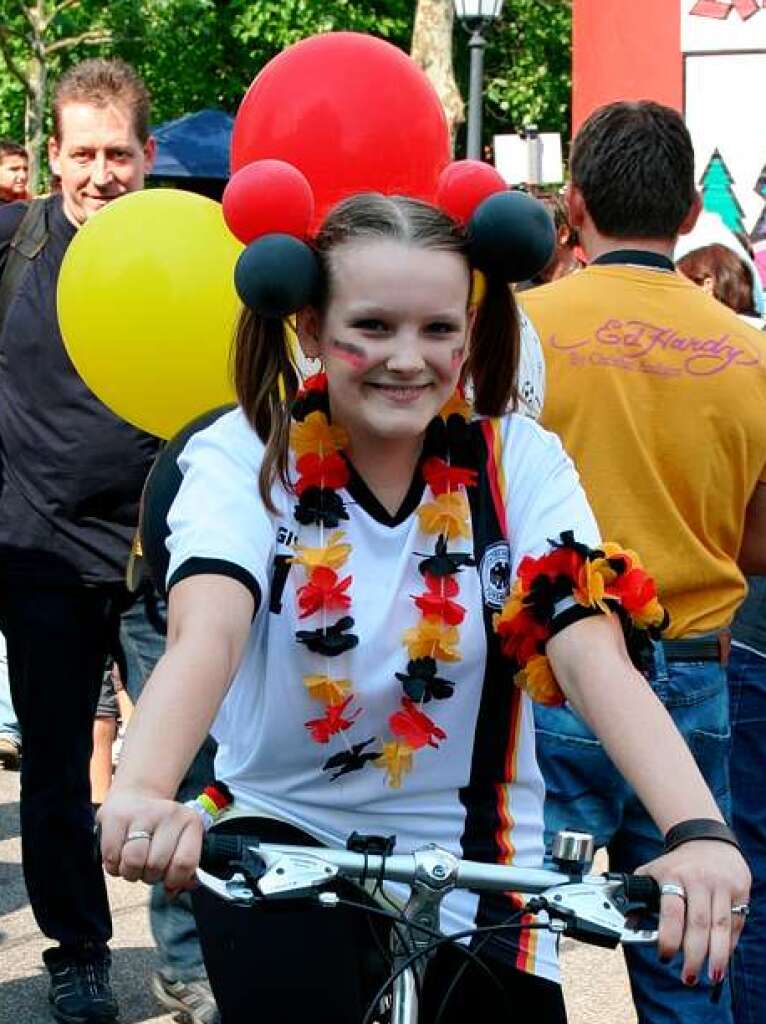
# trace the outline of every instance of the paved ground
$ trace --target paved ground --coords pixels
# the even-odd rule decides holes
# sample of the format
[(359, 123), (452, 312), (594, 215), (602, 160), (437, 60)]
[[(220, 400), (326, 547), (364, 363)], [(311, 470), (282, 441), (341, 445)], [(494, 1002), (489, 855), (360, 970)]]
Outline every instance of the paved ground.
[[(47, 1010), (47, 984), (39, 956), (46, 943), (38, 931), (28, 904), (21, 871), (18, 817), (18, 775), (0, 769), (0, 1024), (41, 1024), (50, 1020)], [(156, 962), (146, 913), (147, 890), (142, 886), (109, 879), (109, 890), (115, 929), (113, 980), (122, 1011), (121, 1024), (170, 1024), (173, 1017), (159, 1013), (146, 983)], [(621, 955), (565, 941), (563, 958), (566, 994), (570, 1024), (636, 1024), (627, 990)]]

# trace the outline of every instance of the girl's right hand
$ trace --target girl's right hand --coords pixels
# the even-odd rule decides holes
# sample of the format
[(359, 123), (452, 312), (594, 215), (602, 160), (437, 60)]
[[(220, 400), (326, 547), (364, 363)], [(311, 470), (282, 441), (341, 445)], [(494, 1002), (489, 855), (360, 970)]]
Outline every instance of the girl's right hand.
[(130, 881), (141, 880), (150, 884), (163, 880), (166, 890), (177, 891), (194, 887), (195, 872), (199, 861), (204, 830), (200, 816), (192, 809), (176, 802), (128, 790), (113, 790), (96, 816), (101, 828), (101, 851), (105, 869), (110, 875), (122, 877)]

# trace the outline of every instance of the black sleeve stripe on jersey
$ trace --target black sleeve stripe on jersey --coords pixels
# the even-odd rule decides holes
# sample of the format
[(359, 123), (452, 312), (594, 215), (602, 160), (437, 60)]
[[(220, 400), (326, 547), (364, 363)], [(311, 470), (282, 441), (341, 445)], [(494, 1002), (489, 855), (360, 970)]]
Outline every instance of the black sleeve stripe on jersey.
[(167, 587), (168, 593), (174, 585), (185, 579), (198, 575), (219, 575), (231, 578), (245, 586), (253, 597), (255, 606), (253, 614), (255, 617), (261, 602), (261, 588), (251, 573), (238, 564), (226, 560), (200, 557), (191, 557), (182, 563), (169, 579)]
[(569, 626), (578, 621), (590, 617), (605, 614), (600, 609), (590, 606), (583, 606), (575, 604), (555, 616), (551, 623), (551, 633), (549, 638), (561, 632)]

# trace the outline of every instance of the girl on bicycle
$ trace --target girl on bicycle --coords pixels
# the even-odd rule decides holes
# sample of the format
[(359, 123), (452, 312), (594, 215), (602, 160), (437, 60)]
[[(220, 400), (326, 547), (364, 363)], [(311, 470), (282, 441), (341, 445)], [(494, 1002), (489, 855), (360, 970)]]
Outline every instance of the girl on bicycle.
[[(204, 828), (196, 810), (172, 802), (180, 778), (211, 725), (219, 744), (217, 774), (234, 796), (233, 811), (258, 819), (247, 828), (266, 840), (343, 844), (351, 832), (396, 837), (400, 853), (431, 842), (467, 858), (539, 867), (543, 859), (543, 787), (535, 759), (530, 698), (569, 701), (595, 730), (664, 833), (690, 819), (705, 819), (699, 839), (683, 843), (645, 869), (675, 892), (663, 895), (659, 955), (683, 952), (683, 978), (692, 985), (706, 962), (712, 979), (722, 978), (743, 918), (730, 910), (748, 899), (749, 873), (688, 750), (628, 654), (620, 623), (633, 641), (663, 616), (636, 555), (602, 542), (577, 476), (558, 439), (513, 413), (519, 318), (504, 272), (485, 261), (483, 281), (473, 270), (465, 228), (436, 208), (414, 200), (369, 194), (348, 198), (330, 213), (314, 243), (322, 287), (297, 316), (300, 345), (322, 369), (300, 385), (280, 318), (246, 309), (236, 337), (235, 370), (239, 407), (191, 438), (179, 461), (184, 481), (170, 513), (169, 644), (136, 709), (113, 788), (100, 814), (103, 858), (109, 873), (179, 889), (192, 885)], [(365, 916), (343, 911), (243, 912), (200, 892), (195, 897), (203, 949), (224, 1024), (253, 1020), (359, 1022), (381, 955)], [(481, 952), (502, 986), (502, 994), (476, 969), (467, 970), (443, 1019), (464, 1022), (475, 1010), (533, 1012), (547, 1024), (566, 1020), (551, 937), (544, 931), (499, 933)], [(443, 924), (448, 932), (506, 920), (514, 909), (509, 899), (454, 892), (444, 901)], [(448, 946), (428, 965), (420, 1019), (432, 1020), (460, 960)]]

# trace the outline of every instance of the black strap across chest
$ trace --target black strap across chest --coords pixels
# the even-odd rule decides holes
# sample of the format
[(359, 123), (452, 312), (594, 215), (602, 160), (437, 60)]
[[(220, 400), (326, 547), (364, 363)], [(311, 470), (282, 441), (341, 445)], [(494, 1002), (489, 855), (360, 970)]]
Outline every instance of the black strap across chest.
[(49, 237), (47, 200), (43, 198), (31, 201), (13, 237), (7, 246), (4, 261), (0, 263), (0, 335), (5, 318), (27, 268), (43, 249)]

